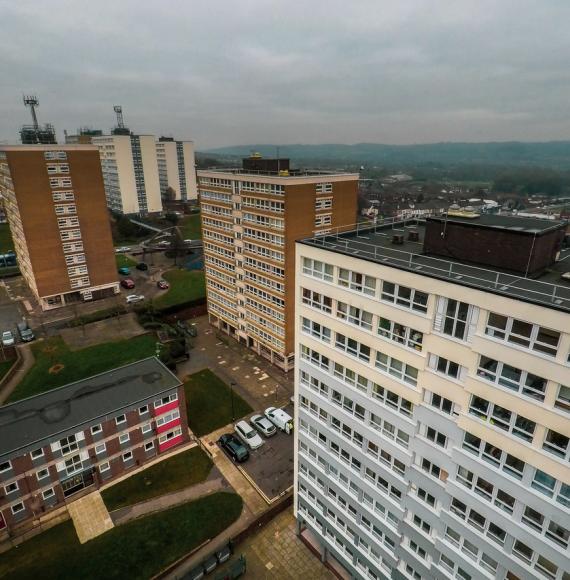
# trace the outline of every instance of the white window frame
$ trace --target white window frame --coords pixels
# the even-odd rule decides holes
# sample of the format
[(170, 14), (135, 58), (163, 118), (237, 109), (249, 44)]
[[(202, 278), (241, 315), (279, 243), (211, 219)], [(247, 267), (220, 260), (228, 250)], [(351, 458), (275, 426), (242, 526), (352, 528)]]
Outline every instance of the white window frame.
[(340, 287), (346, 288), (365, 295), (375, 297), (378, 279), (374, 277), (344, 268), (339, 268), (337, 283)]
[(336, 313), (337, 317), (363, 329), (370, 331), (372, 330), (373, 320), (373, 314), (363, 309), (356, 307), (344, 302), (338, 300), (337, 304)]
[(302, 317), (302, 331), (307, 334), (318, 340), (328, 343), (330, 343), (331, 334), (331, 330), (323, 325), (319, 323), (313, 321), (305, 317)]
[(378, 317), (377, 331), (378, 335), (389, 340), (397, 343), (417, 351), (422, 351), (423, 337), (423, 333), (405, 325), (395, 322), (383, 317)]
[(126, 451), (126, 452), (122, 454), (122, 461), (125, 463), (133, 459), (134, 458), (133, 453), (132, 451)]
[[(426, 314), (429, 300), (429, 294), (406, 286), (384, 280), (382, 283), (380, 297), (381, 300), (411, 311)], [(409, 292), (409, 296), (405, 295)], [(421, 300), (416, 299), (421, 297)]]

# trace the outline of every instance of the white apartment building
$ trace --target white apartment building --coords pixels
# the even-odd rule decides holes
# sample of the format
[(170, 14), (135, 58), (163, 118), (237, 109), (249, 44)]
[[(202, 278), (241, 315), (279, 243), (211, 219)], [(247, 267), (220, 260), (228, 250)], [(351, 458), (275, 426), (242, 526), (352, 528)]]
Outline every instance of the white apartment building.
[(98, 147), (101, 160), (107, 204), (110, 209), (116, 212), (124, 214), (141, 214), (154, 213), (162, 211), (162, 206), (155, 137), (151, 135), (107, 135), (92, 137), (92, 143)]
[(194, 145), (192, 141), (177, 141), (167, 138), (160, 138), (156, 143), (156, 151), (161, 195), (165, 196), (169, 187), (174, 191), (174, 200), (179, 201), (189, 201), (197, 199), (197, 192)]
[[(562, 277), (570, 250), (559, 248), (566, 224), (483, 216), (472, 219), (439, 219), (384, 224), (354, 232), (307, 239), (297, 243), (295, 309), (296, 376), (295, 511), (300, 535), (321, 552), (322, 558), (348, 578), (448, 579), (570, 580), (570, 289)], [(535, 280), (481, 263), (481, 243), (494, 244), (496, 257), (514, 240), (519, 249), (532, 240), (531, 255), (521, 257), (530, 265), (534, 254), (555, 239), (551, 255), (559, 258)], [(456, 226), (472, 228), (464, 246), (477, 260), (425, 256), (425, 237), (450, 245)]]

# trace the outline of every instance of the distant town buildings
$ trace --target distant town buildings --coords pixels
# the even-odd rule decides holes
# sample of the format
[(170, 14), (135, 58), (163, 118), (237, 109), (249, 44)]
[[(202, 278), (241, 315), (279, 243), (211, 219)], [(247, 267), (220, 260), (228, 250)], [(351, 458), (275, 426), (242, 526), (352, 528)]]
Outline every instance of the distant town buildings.
[(103, 131), (99, 129), (94, 129), (87, 127), (83, 127), (78, 129), (76, 134), (72, 135), (68, 135), (65, 130), (65, 140), (66, 144), (91, 144), (93, 137), (101, 136), (103, 135)]
[(0, 539), (24, 532), (27, 524), (42, 517), (110, 481), (126, 474), (189, 440), (183, 385), (157, 358), (149, 358), (10, 404), (0, 407)]
[[(161, 197), (170, 201), (189, 201), (197, 199), (197, 193), (194, 146), (193, 141), (177, 141), (172, 138), (160, 137), (156, 144), (156, 150), (158, 166)], [(173, 197), (169, 198), (169, 191), (173, 192)]]
[(16, 146), (0, 146), (0, 190), (13, 239), (21, 273), (44, 311), (74, 302), (92, 300), (109, 296), (119, 292), (114, 252), (98, 150), (88, 145), (20, 145)]
[(209, 317), (211, 323), (286, 371), (292, 369), (294, 364), (295, 240), (313, 234), (320, 235), (348, 227), (356, 222), (358, 174), (292, 170), (287, 159), (265, 159), (255, 156), (244, 160), (242, 169), (198, 171)]

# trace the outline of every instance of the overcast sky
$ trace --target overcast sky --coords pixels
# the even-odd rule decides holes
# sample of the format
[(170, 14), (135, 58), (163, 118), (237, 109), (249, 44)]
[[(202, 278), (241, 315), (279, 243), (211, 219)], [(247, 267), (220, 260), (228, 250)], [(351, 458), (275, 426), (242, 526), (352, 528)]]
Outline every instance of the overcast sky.
[(31, 120), (22, 103), (22, 93), (37, 94), (40, 100), (39, 120), (54, 123), (59, 135), (85, 124), (108, 131), (114, 124), (113, 104), (122, 104), (126, 124), (137, 133), (166, 134), (195, 141), (198, 149), (237, 144), (262, 143), (341, 143), (374, 142), (399, 144), (441, 141), (540, 140), (570, 139), (570, 0), (306, 0), (302, 1), (252, 0), (156, 0), (0, 0), (0, 140), (16, 142), (20, 125)]

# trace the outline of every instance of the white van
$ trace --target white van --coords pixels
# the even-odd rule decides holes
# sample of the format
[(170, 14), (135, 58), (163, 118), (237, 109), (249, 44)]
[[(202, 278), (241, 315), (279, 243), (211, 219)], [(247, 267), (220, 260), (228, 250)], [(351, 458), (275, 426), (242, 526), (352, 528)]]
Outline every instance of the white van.
[(293, 418), (287, 413), (282, 409), (273, 407), (269, 407), (264, 411), (265, 416), (278, 428), (288, 434), (292, 433), (293, 429)]

